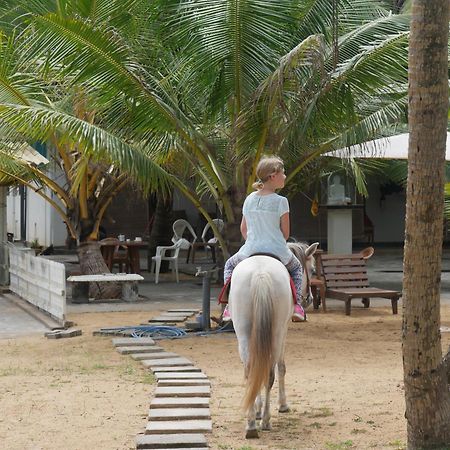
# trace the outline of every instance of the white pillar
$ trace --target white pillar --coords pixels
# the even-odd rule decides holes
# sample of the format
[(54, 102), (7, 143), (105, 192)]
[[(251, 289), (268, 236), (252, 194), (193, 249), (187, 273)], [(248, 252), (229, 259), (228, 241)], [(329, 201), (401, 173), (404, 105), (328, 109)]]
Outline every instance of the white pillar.
[(9, 285), (9, 272), (8, 251), (6, 246), (7, 238), (7, 195), (8, 187), (0, 186), (0, 285)]
[(328, 208), (327, 240), (327, 252), (331, 254), (348, 254), (352, 253), (352, 208)]

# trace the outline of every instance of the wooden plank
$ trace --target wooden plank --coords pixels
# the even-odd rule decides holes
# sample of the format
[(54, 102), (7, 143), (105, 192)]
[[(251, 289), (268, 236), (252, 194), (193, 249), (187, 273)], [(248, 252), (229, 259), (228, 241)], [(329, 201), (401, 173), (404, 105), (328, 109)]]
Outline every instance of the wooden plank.
[(368, 279), (367, 274), (366, 274), (358, 272), (356, 273), (345, 273), (337, 274), (333, 273), (329, 274), (326, 274), (326, 280), (366, 280)]
[(336, 280), (328, 281), (327, 279), (327, 286), (328, 288), (339, 287), (345, 288), (350, 287), (348, 288), (357, 287), (369, 287), (369, 282), (363, 280), (359, 281), (357, 280), (353, 281), (343, 280)]
[(325, 267), (334, 266), (338, 267), (347, 266), (365, 266), (365, 264), (364, 260), (360, 259), (354, 260), (338, 260), (334, 259), (332, 260), (322, 261), (322, 266)]
[(339, 299), (346, 298), (354, 298), (352, 297), (361, 298), (367, 297), (374, 298), (378, 297), (383, 298), (391, 298), (400, 297), (400, 292), (389, 290), (385, 290), (374, 288), (350, 288), (346, 289), (327, 289), (327, 296), (334, 298), (338, 298), (333, 296), (335, 295), (339, 297)]
[(328, 266), (324, 271), (324, 273), (353, 273), (351, 272), (367, 273), (367, 270), (365, 266), (349, 266), (345, 267), (339, 266)]

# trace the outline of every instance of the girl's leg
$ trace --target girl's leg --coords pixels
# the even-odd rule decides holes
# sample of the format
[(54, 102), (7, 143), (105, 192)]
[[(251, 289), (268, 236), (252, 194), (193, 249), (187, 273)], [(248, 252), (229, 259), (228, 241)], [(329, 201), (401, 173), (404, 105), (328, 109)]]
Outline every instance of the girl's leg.
[(226, 283), (231, 276), (234, 269), (237, 265), (240, 262), (245, 258), (237, 253), (236, 253), (227, 260), (224, 267), (224, 283)]
[[(226, 261), (224, 268), (224, 284), (228, 283), (227, 282), (230, 278), (234, 269), (237, 265), (240, 262), (245, 258), (238, 254), (236, 254), (232, 256)], [(224, 309), (222, 313), (222, 319), (225, 323), (226, 322), (232, 319), (228, 309), (228, 304), (227, 304)]]
[(302, 267), (298, 259), (294, 255), (286, 266), (287, 269), (291, 276), (295, 286), (297, 298), (294, 307), (294, 313), (292, 319), (294, 321), (302, 321), (306, 320), (306, 315), (301, 305), (301, 298), (302, 276)]

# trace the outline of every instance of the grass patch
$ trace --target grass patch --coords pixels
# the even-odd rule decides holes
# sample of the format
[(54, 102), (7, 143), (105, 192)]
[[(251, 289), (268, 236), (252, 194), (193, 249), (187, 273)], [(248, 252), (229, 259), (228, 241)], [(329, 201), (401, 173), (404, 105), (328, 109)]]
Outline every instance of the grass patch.
[(322, 408), (317, 408), (313, 409), (310, 413), (306, 412), (308, 418), (323, 418), (333, 416), (333, 414), (334, 414), (332, 410), (326, 407), (320, 407)]
[(339, 443), (334, 443), (328, 442), (325, 444), (327, 449), (332, 450), (345, 450), (353, 447), (353, 441), (349, 440)]
[(144, 384), (155, 384), (156, 380), (153, 374), (149, 372), (148, 372), (143, 375), (142, 382)]
[(16, 376), (20, 376), (25, 375), (27, 376), (36, 374), (34, 370), (30, 368), (12, 367), (8, 367), (8, 368), (0, 370), (0, 377)]
[(399, 439), (392, 441), (387, 444), (392, 447), (396, 450), (406, 450), (407, 447), (405, 443), (404, 443)]

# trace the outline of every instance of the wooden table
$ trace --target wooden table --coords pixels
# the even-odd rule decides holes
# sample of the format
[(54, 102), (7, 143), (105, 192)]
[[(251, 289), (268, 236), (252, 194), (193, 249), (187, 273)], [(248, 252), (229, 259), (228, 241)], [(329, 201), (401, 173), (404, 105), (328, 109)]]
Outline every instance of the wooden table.
[(134, 273), (138, 274), (141, 272), (140, 265), (140, 249), (148, 247), (148, 242), (140, 241), (126, 241), (120, 244), (127, 248), (129, 257), (130, 267), (130, 273)]
[[(113, 252), (117, 245), (119, 245), (127, 250), (128, 261), (130, 269), (129, 268), (129, 273), (134, 273), (139, 274), (141, 270), (140, 269), (140, 249), (148, 246), (148, 243), (143, 241), (121, 241), (117, 243), (101, 243), (100, 245), (103, 247), (112, 247), (111, 251)], [(110, 262), (111, 265), (110, 270), (112, 269), (112, 258)], [(105, 253), (109, 254), (112, 252), (107, 252)], [(108, 267), (109, 265), (107, 261)]]

